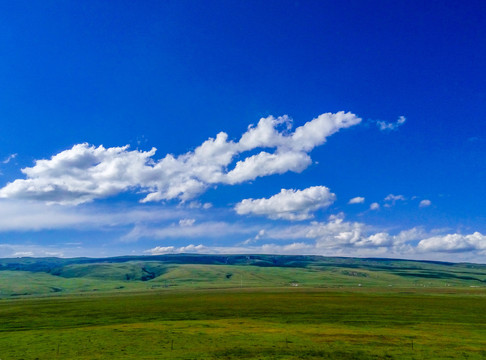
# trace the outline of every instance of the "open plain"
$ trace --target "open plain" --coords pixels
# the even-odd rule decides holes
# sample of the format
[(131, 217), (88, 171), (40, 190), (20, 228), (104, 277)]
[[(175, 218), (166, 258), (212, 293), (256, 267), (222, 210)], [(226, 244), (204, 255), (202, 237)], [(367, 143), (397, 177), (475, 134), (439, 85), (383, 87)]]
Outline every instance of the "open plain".
[[(0, 271), (3, 297), (0, 301), (0, 360), (69, 359), (482, 359), (486, 357), (486, 289), (483, 285), (484, 266), (378, 260), (272, 257), (275, 266), (261, 266), (268, 258), (256, 255), (247, 265), (238, 264), (242, 258), (235, 257), (226, 258), (193, 257), (192, 264), (182, 264), (181, 258), (162, 258), (145, 263), (139, 259), (107, 260), (82, 264), (54, 264), (50, 270), (31, 260), (19, 261), (8, 270)], [(152, 278), (137, 279), (137, 269), (143, 269), (138, 274), (143, 277), (149, 272)], [(396, 274), (409, 271), (405, 277)]]

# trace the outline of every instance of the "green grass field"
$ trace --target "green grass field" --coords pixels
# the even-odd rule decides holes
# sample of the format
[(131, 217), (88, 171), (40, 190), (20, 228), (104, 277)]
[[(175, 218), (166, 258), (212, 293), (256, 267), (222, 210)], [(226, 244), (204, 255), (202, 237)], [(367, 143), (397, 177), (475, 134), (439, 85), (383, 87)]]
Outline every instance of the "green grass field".
[(241, 256), (170, 255), (157, 257), (130, 257), (106, 259), (35, 259), (31, 258), (13, 259), (0, 259), (0, 298), (35, 296), (70, 295), (78, 293), (105, 292), (124, 292), (159, 289), (187, 289), (296, 287), (303, 288), (348, 288), (365, 287), (398, 288), (442, 288), (475, 287), (486, 288), (486, 266), (473, 264), (457, 264), (375, 259), (329, 258), (310, 256), (277, 256), (263, 255)]
[(486, 265), (458, 264), (377, 259), (328, 258), (309, 256), (236, 255), (232, 256), (192, 255), (168, 255), (156, 257), (129, 257), (106, 259), (0, 259), (0, 360), (71, 359), (486, 359)]
[(245, 289), (221, 290), (157, 291), (126, 294), (107, 294), (35, 299), (0, 300), (0, 359), (248, 359), (484, 359), (486, 355), (486, 292), (481, 289), (390, 291), (385, 292), (381, 289), (334, 290), (285, 288), (287, 289)]

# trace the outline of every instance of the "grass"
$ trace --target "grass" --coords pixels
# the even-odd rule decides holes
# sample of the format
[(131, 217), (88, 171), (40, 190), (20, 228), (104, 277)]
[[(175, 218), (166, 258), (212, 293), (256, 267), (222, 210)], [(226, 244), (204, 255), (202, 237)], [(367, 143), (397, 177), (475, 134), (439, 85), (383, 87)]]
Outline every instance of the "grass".
[(157, 291), (125, 294), (121, 293), (35, 299), (0, 300), (0, 359), (265, 359), (483, 359), (486, 355), (486, 292), (482, 289), (466, 289), (451, 291), (446, 289), (410, 290), (357, 289), (351, 290), (286, 288), (282, 289), (242, 289), (220, 290)]
[(93, 292), (124, 292), (165, 288), (170, 289), (191, 289), (261, 287), (345, 288), (352, 287), (413, 288), (429, 288), (486, 287), (486, 270), (484, 266), (477, 268), (467, 265), (457, 266), (431, 263), (342, 259), (331, 261), (310, 261), (306, 263), (292, 264), (298, 267), (284, 266), (274, 266), (208, 264), (190, 264), (168, 263), (160, 261), (139, 261), (57, 264), (50, 267), (46, 261), (40, 265), (31, 260), (33, 264), (19, 265), (20, 269), (31, 269), (31, 271), (21, 270), (0, 270), (0, 298), (31, 296), (46, 296)]
[(186, 255), (143, 256), (105, 259), (68, 259), (44, 258), (0, 259), (0, 360), (83, 359), (481, 359), (486, 358), (486, 265), (458, 264), (377, 259), (330, 258), (311, 256), (229, 255)]

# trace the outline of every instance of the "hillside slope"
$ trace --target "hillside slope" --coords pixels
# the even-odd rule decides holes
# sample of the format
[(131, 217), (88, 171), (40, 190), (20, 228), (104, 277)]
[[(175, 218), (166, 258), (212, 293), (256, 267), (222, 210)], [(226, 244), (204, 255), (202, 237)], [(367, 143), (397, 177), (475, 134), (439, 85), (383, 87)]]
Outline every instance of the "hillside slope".
[(171, 254), (158, 256), (133, 256), (95, 259), (89, 258), (62, 259), (58, 258), (32, 258), (0, 259), (0, 298), (31, 295), (35, 296), (67, 294), (100, 291), (127, 291), (159, 289), (215, 288), (266, 287), (368, 287), (391, 288), (442, 287), (486, 287), (486, 265), (383, 259), (334, 258), (315, 256), (237, 255), (209, 255)]

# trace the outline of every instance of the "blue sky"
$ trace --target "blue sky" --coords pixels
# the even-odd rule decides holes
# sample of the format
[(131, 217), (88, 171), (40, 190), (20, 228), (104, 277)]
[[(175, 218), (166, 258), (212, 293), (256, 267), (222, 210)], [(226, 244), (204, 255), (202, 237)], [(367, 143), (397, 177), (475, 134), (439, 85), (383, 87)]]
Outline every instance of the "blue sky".
[(486, 172), (485, 5), (478, 1), (264, 1), (156, 1), (150, 2), (18, 1), (0, 3), (0, 256), (104, 256), (182, 252), (223, 253), (265, 253), (364, 256), (486, 262)]

